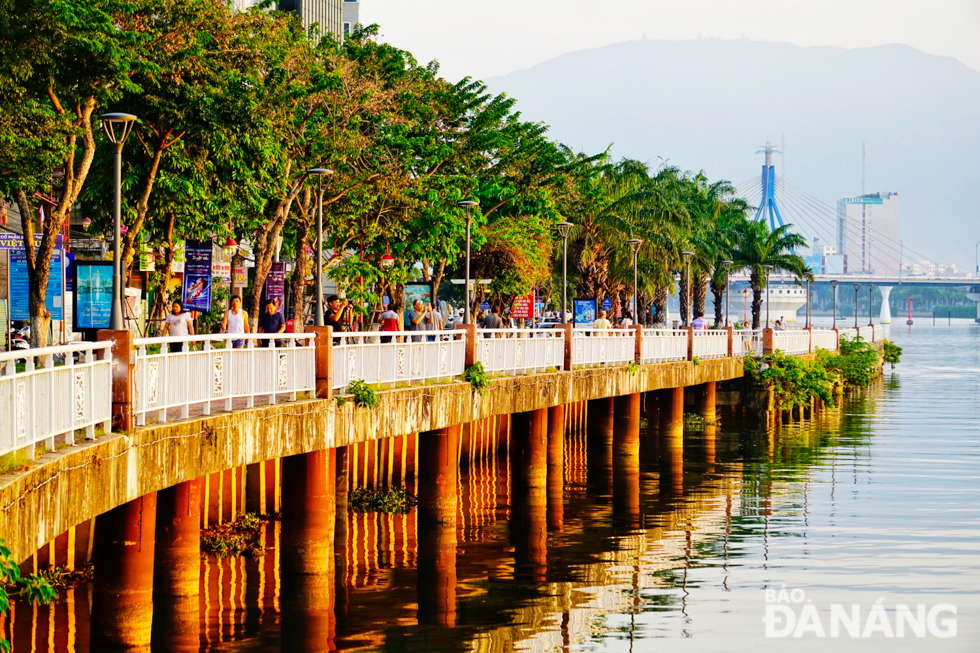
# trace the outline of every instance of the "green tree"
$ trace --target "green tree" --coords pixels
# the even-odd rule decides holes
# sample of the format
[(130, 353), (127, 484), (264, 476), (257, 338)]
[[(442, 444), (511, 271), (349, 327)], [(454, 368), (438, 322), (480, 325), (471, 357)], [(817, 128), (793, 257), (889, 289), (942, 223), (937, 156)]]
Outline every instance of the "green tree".
[(774, 272), (788, 272), (799, 277), (805, 277), (809, 272), (802, 258), (793, 253), (794, 248), (806, 246), (806, 239), (790, 230), (793, 225), (783, 225), (771, 232), (764, 221), (746, 221), (738, 228), (738, 234), (732, 254), (733, 270), (748, 268), (753, 296), (752, 303), (752, 329), (759, 329), (762, 298), (766, 276), (763, 266), (771, 266)]

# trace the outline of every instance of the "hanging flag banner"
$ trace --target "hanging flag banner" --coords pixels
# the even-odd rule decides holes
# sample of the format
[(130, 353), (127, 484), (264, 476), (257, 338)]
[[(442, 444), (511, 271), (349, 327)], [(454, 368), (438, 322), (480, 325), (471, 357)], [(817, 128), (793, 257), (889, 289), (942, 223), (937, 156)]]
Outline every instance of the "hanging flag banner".
[(511, 309), (511, 317), (517, 319), (530, 319), (534, 317), (533, 313), (534, 301), (534, 293), (524, 296), (519, 296), (514, 299)]
[(266, 280), (265, 291), (265, 300), (272, 299), (276, 304), (276, 309), (281, 311), (285, 297), (285, 263), (281, 262), (277, 263), (273, 262), (271, 268)]
[(195, 241), (187, 240), (186, 244), (183, 283), (183, 310), (204, 311), (209, 311), (211, 307), (212, 242), (208, 241)]

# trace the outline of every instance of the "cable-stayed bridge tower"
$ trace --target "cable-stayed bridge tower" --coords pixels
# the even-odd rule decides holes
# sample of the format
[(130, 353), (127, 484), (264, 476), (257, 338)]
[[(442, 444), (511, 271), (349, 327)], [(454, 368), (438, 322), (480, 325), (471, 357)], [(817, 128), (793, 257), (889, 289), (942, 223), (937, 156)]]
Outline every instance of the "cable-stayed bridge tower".
[(765, 220), (767, 216), (772, 230), (784, 225), (784, 222), (776, 202), (775, 172), (772, 155), (779, 152), (768, 140), (764, 147), (756, 153), (765, 153), (765, 162), (762, 168), (761, 185), (762, 195), (755, 220)]

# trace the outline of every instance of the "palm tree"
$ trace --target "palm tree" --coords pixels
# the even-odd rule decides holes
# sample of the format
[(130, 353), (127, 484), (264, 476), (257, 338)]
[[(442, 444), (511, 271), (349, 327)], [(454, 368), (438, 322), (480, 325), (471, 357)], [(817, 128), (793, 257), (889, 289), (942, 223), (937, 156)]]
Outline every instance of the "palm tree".
[(763, 266), (772, 266), (773, 270), (789, 272), (799, 277), (805, 277), (809, 272), (802, 257), (793, 253), (794, 248), (806, 246), (806, 240), (801, 235), (788, 231), (793, 225), (784, 225), (770, 232), (764, 221), (746, 221), (741, 225), (732, 255), (734, 269), (748, 268), (750, 275), (750, 284), (753, 292), (752, 309), (752, 329), (759, 329), (762, 298), (762, 291), (765, 287), (765, 274)]
[(721, 263), (726, 260), (730, 260), (741, 228), (747, 220), (747, 215), (750, 208), (747, 202), (740, 198), (731, 198), (720, 205), (717, 227), (712, 234), (714, 239), (715, 260), (709, 284), (714, 300), (714, 324), (716, 328), (722, 326), (724, 321), (723, 310), (724, 295), (728, 290), (728, 272)]

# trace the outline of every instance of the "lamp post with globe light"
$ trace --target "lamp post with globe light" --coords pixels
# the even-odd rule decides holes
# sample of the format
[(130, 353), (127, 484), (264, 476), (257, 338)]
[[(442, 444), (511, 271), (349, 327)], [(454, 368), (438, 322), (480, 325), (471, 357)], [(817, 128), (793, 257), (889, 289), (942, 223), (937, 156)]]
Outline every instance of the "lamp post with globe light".
[(556, 225), (559, 233), (563, 241), (563, 260), (562, 283), (562, 297), (561, 316), (560, 323), (563, 324), (567, 323), (567, 244), (569, 235), (573, 224), (564, 220)]
[(119, 331), (125, 329), (122, 310), (124, 289), (122, 284), (121, 263), (121, 182), (122, 148), (132, 130), (136, 117), (130, 114), (122, 113), (107, 113), (100, 116), (102, 127), (108, 139), (115, 147), (115, 175), (114, 198), (113, 237), (114, 254), (113, 259), (113, 295), (110, 318), (110, 329)]
[(628, 240), (629, 245), (633, 256), (633, 266), (634, 276), (632, 304), (632, 316), (634, 324), (638, 324), (638, 289), (638, 270), (637, 266), (639, 249), (643, 241), (637, 238), (633, 238)]
[(457, 206), (464, 208), (466, 212), (465, 260), (464, 320), (464, 324), (471, 324), (471, 310), (470, 306), (471, 300), (470, 292), (471, 282), (471, 212), (473, 208), (479, 206), (478, 202), (471, 200), (462, 200), (457, 202)]
[(694, 252), (686, 251), (682, 253), (686, 268), (686, 296), (684, 310), (684, 327), (690, 326), (691, 320), (691, 308), (692, 304), (691, 291), (691, 279), (690, 262)]

